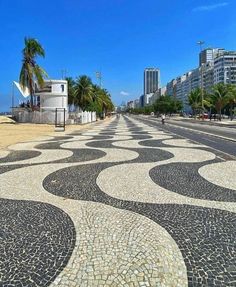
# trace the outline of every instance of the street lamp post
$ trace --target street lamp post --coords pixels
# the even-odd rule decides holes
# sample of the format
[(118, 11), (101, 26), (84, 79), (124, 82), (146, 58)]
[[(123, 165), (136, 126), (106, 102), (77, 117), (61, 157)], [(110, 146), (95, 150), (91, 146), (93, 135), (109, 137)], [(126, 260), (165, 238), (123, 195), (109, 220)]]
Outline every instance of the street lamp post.
[(13, 81), (12, 86), (12, 110), (11, 108), (12, 114), (12, 118), (13, 116), (14, 102), (14, 97), (15, 97), (14, 93), (15, 95), (14, 83)]
[[(203, 85), (203, 66), (201, 60), (202, 55), (201, 53), (200, 56), (200, 63), (201, 67), (200, 65), (201, 73), (201, 100), (202, 104), (201, 102), (202, 106), (202, 118), (204, 121), (204, 100)], [(204, 41), (198, 41), (197, 43), (200, 47), (200, 52), (202, 53), (202, 46), (204, 43)]]

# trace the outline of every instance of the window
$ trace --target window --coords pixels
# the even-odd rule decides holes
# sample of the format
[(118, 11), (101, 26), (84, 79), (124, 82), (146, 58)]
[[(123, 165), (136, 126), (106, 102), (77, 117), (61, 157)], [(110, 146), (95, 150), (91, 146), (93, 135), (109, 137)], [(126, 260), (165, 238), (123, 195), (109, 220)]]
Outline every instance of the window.
[(64, 85), (61, 85), (61, 89), (63, 93), (64, 91)]

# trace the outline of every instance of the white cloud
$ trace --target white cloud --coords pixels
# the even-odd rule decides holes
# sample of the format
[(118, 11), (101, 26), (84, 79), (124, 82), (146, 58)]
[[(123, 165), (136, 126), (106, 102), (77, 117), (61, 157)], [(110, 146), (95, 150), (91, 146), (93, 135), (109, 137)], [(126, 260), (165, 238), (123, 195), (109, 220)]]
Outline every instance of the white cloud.
[(123, 91), (122, 92), (121, 90), (120, 95), (125, 96), (129, 96), (130, 94), (130, 93)]
[(194, 12), (203, 11), (209, 11), (219, 8), (224, 7), (229, 5), (229, 3), (227, 2), (220, 2), (222, 3), (218, 3), (210, 5), (200, 6), (193, 9)]

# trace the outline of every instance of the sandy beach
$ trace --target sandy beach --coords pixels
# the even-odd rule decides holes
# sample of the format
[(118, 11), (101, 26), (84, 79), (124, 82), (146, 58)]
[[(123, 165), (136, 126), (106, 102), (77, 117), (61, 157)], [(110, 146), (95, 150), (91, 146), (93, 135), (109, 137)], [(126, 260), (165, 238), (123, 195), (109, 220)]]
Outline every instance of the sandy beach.
[[(63, 132), (55, 132), (54, 129), (54, 125), (38, 124), (0, 124), (0, 149), (6, 149), (8, 146), (16, 143), (23, 142), (35, 139), (42, 136), (57, 136), (65, 133)], [(86, 129), (92, 124), (88, 124), (84, 125), (72, 125), (66, 126), (66, 133), (71, 131), (78, 130)]]

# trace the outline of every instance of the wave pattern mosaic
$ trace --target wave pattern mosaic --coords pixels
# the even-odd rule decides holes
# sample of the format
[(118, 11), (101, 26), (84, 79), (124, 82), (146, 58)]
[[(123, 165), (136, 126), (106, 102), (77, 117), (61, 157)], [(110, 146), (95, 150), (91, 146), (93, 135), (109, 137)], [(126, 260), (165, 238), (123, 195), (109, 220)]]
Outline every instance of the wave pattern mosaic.
[[(6, 151), (0, 151), (0, 286), (62, 286), (118, 286), (235, 286), (236, 282), (235, 236), (236, 224), (236, 181), (231, 179), (236, 173), (236, 162), (222, 160), (210, 148), (179, 138), (175, 135), (151, 127), (132, 118), (122, 117), (93, 125), (90, 130), (13, 145)], [(221, 172), (227, 168), (230, 172)]]

